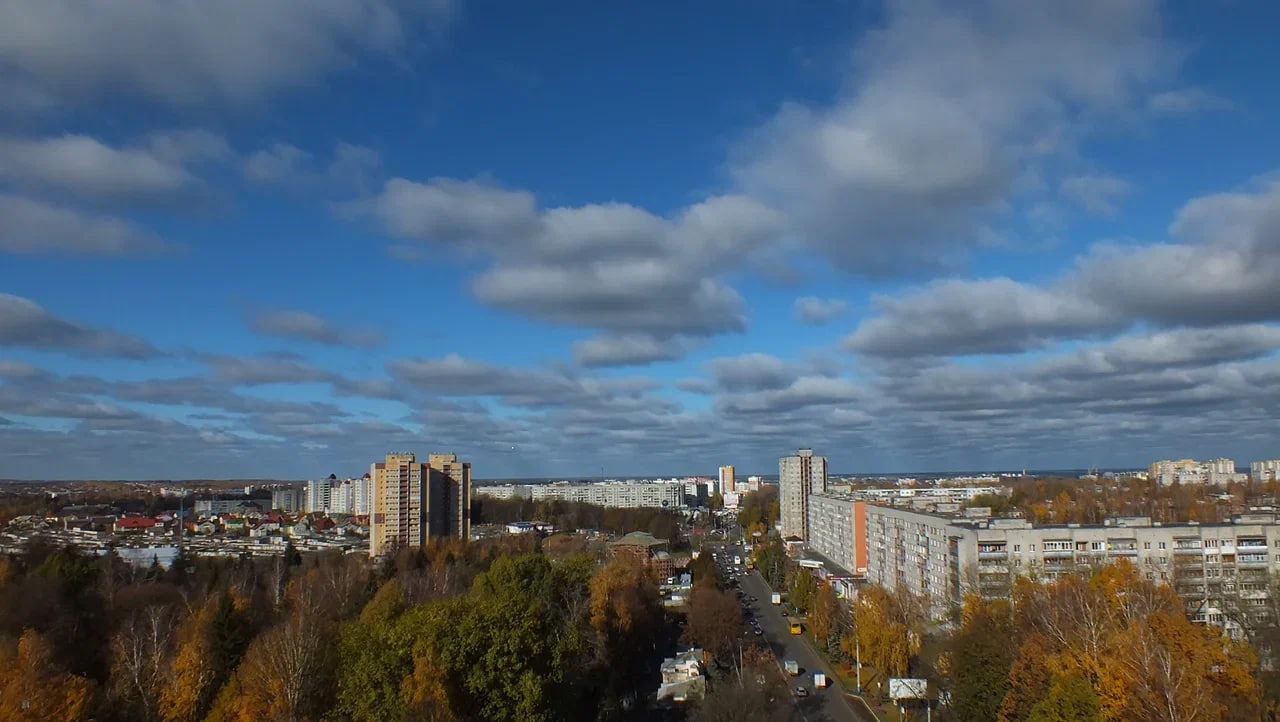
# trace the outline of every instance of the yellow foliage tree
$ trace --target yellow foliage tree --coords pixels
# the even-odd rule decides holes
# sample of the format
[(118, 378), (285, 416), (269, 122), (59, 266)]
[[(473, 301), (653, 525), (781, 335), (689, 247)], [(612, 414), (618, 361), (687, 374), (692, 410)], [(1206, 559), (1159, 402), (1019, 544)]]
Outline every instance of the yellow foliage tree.
[(0, 677), (0, 720), (21, 720), (35, 722), (57, 722), (89, 719), (93, 688), (91, 683), (82, 677), (65, 673), (53, 663), (51, 647), (36, 630), (28, 629), (23, 634), (14, 649), (0, 649), (0, 667), (4, 672)]

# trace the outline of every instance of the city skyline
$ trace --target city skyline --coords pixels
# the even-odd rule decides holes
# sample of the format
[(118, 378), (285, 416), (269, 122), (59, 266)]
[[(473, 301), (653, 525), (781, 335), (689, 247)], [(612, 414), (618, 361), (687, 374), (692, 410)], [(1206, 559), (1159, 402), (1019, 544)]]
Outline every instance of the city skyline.
[(1268, 32), (1280, 15), (1274, 7), (1174, 5), (1145, 0), (1028, 3), (891, 0), (859, 5), (740, 3), (501, 7), (457, 1), (332, 0), (324, 4), (213, 4), (197, 17), (153, 3), (91, 12), (63, 2), (17, 2), (0, 9), (0, 22), (25, 29), (0, 41), (0, 381), (0, 476), (27, 479), (311, 478), (353, 472), (394, 448), (451, 449), (490, 479), (711, 475), (731, 464), (740, 478), (778, 468), (779, 457), (810, 446), (840, 471), (1145, 468), (1152, 460), (1234, 458), (1240, 465), (1280, 456), (1274, 417), (1280, 402), (1280, 197), (1270, 67), (1280, 59)]

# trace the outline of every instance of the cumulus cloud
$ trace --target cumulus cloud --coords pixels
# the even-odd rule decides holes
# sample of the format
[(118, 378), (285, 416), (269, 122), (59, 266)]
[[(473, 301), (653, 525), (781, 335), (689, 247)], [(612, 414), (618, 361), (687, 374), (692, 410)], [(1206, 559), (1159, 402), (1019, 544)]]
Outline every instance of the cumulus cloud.
[(25, 254), (61, 252), (117, 256), (152, 254), (178, 248), (154, 233), (124, 219), (81, 211), (68, 207), (17, 195), (0, 194), (0, 216), (6, 220), (0, 230), (0, 251)]
[(337, 327), (330, 322), (312, 313), (294, 310), (274, 310), (252, 314), (248, 320), (248, 324), (251, 329), (260, 334), (305, 340), (327, 345), (361, 347), (377, 346), (381, 341), (381, 334), (372, 329), (358, 328), (345, 329)]
[(678, 360), (687, 353), (687, 344), (679, 339), (660, 340), (641, 334), (600, 336), (573, 343), (573, 354), (576, 362), (586, 367), (599, 367), (637, 365), (646, 365), (657, 362)]
[(209, 366), (215, 378), (226, 383), (238, 385), (260, 385), (265, 384), (323, 382), (332, 381), (336, 375), (311, 365), (295, 354), (281, 353), (244, 356), (210, 353), (200, 353), (195, 356)]
[(740, 143), (731, 162), (731, 173), (744, 191), (788, 212), (797, 233), (843, 268), (856, 273), (877, 275), (949, 266), (961, 259), (965, 250), (990, 239), (989, 221), (1015, 193), (1015, 180), (1043, 159), (1069, 149), (1081, 113), (1103, 114), (1131, 106), (1140, 90), (1166, 78), (1172, 56), (1161, 39), (1156, 3), (1150, 0), (1014, 3), (997, 0), (960, 4), (911, 0), (889, 0), (883, 25), (858, 41), (852, 79), (836, 104), (824, 108), (788, 103), (770, 123)]
[(1280, 182), (1270, 180), (1254, 191), (1212, 194), (1192, 200), (1182, 208), (1169, 229), (1174, 242), (1144, 245), (1101, 244), (1082, 260), (1069, 281), (1079, 292), (1125, 314), (1159, 323), (1201, 325), (1280, 320), (1280, 220)]
[(797, 320), (808, 323), (825, 323), (845, 313), (848, 308), (847, 302), (841, 299), (824, 299), (813, 296), (807, 296), (796, 299), (793, 305), (793, 313)]
[(61, 190), (85, 198), (107, 201), (153, 202), (191, 197), (201, 192), (203, 184), (188, 168), (188, 163), (230, 155), (230, 149), (222, 138), (206, 131), (190, 130), (158, 134), (132, 146), (114, 147), (87, 135), (68, 134), (41, 138), (0, 138), (0, 177), (20, 185)]
[(863, 321), (842, 343), (846, 349), (875, 356), (890, 357), (1013, 353), (1043, 347), (1052, 342), (1113, 332), (1127, 325), (1125, 321), (1087, 299), (1003, 278), (975, 281), (949, 280), (936, 282), (899, 296), (878, 295), (872, 298), (881, 315)]
[(97, 329), (59, 318), (31, 300), (13, 295), (0, 293), (0, 345), (64, 352), (86, 356), (143, 359), (159, 356), (159, 351), (140, 337), (109, 330)]
[(240, 0), (207, 4), (174, 3), (160, 0), (89, 6), (74, 0), (21, 0), (0, 5), (0, 73), (12, 91), (34, 98), (28, 107), (100, 97), (110, 92), (125, 91), (175, 103), (245, 102), (283, 88), (305, 86), (370, 55), (395, 56), (447, 25), (456, 13), (452, 0), (410, 3), (393, 0), (312, 0), (305, 2), (263, 2)]
[(475, 294), (486, 303), (554, 323), (605, 330), (616, 336), (645, 336), (662, 343), (679, 334), (695, 336), (744, 329), (746, 321), (745, 302), (737, 292), (716, 277), (726, 267), (780, 232), (781, 217), (774, 210), (742, 196), (716, 196), (687, 207), (668, 219), (628, 204), (610, 203), (540, 210), (531, 192), (503, 188), (487, 182), (436, 178), (424, 183), (392, 178), (376, 198), (350, 206), (349, 211), (373, 215), (392, 234), (413, 240), (440, 243), (460, 251), (485, 256), (492, 264), (472, 283)]

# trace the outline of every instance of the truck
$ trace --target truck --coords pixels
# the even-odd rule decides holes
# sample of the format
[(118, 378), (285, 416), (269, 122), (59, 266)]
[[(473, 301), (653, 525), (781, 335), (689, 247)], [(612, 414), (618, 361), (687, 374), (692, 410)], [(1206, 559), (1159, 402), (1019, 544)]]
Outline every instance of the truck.
[(821, 672), (815, 672), (813, 676), (813, 685), (815, 689), (823, 689), (827, 684), (827, 680), (825, 674)]
[(784, 663), (784, 668), (787, 674), (791, 676), (797, 676), (799, 673), (799, 666), (797, 660), (786, 660)]
[(781, 594), (778, 592), (773, 592), (771, 596), (771, 604), (776, 605), (781, 605)]

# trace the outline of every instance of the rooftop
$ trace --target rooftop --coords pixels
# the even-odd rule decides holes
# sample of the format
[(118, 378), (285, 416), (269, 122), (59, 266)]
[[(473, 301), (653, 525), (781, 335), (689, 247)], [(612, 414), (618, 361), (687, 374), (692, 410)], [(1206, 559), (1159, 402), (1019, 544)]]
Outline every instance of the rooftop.
[(668, 543), (666, 539), (659, 539), (650, 533), (637, 531), (629, 533), (611, 544), (616, 546), (619, 545), (642, 546), (647, 547), (665, 545)]

